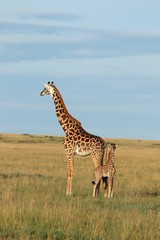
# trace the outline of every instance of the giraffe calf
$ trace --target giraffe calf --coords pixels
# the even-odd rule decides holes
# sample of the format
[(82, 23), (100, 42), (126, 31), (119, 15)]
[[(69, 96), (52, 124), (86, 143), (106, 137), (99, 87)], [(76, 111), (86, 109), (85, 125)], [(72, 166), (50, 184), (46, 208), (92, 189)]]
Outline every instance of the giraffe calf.
[(109, 147), (111, 148), (108, 154), (108, 160), (105, 165), (101, 166), (98, 167), (93, 170), (94, 177), (95, 179), (92, 183), (94, 186), (93, 193), (93, 197), (97, 196), (96, 195), (96, 189), (101, 179), (103, 180), (104, 188), (104, 196), (107, 197), (107, 191), (106, 193), (107, 183), (107, 177), (108, 179), (109, 188), (108, 193), (108, 198), (113, 197), (113, 179), (116, 171), (114, 167), (115, 159), (114, 153), (116, 148), (119, 145), (111, 144)]

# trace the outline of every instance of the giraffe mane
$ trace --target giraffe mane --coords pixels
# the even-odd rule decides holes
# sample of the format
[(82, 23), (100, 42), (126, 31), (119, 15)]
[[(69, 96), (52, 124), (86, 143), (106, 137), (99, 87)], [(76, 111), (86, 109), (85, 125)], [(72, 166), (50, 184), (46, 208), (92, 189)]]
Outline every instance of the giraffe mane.
[(81, 122), (80, 122), (76, 119), (70, 115), (66, 107), (62, 97), (59, 91), (55, 85), (53, 86), (59, 97), (61, 101), (62, 105), (64, 109), (67, 114), (72, 120), (80, 125), (81, 125)]

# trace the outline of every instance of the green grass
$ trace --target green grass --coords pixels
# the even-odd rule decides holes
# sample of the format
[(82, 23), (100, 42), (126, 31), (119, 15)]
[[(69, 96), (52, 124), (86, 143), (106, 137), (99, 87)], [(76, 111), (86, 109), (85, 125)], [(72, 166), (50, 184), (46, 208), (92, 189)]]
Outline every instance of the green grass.
[(65, 194), (67, 178), (66, 159), (64, 150), (62, 137), (24, 135), (14, 135), (0, 134), (0, 239), (74, 239), (91, 239), (95, 240), (114, 239), (136, 239), (155, 240), (160, 239), (160, 166), (159, 162), (160, 156), (160, 141), (126, 140), (128, 139), (106, 139), (106, 142), (114, 142), (119, 145), (116, 151), (116, 174), (114, 182), (114, 195), (113, 199), (104, 199), (102, 185), (99, 199), (92, 199), (92, 190), (93, 170), (94, 166), (91, 157), (82, 158), (75, 157), (74, 165), (73, 196), (68, 198)]

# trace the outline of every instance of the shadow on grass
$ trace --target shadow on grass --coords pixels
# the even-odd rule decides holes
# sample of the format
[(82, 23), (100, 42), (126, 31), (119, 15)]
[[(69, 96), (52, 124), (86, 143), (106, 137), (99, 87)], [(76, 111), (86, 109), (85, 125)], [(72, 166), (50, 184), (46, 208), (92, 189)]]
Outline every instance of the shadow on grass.
[(147, 192), (143, 192), (142, 195), (143, 196), (148, 196), (155, 197), (159, 197), (160, 196), (160, 192), (158, 191), (145, 191)]
[(50, 179), (54, 178), (50, 176), (46, 176), (39, 174), (23, 174), (18, 172), (16, 173), (8, 174), (2, 173), (0, 174), (0, 178), (7, 179), (11, 178), (26, 177), (33, 178), (33, 177), (46, 179)]

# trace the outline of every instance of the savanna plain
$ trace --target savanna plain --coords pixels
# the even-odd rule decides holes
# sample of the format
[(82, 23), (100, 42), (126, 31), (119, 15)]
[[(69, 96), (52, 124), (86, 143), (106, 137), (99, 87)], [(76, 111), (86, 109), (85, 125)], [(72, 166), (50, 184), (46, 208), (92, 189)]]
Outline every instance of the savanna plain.
[(92, 194), (93, 187), (91, 183), (93, 179), (93, 172), (94, 166), (91, 157), (79, 157), (75, 156), (74, 163), (73, 196), (70, 197), (66, 196), (67, 172), (67, 165), (66, 158), (63, 146), (63, 137), (45, 136), (40, 136), (25, 134), (20, 135), (6, 134), (0, 134), (0, 239), (48, 239), (99, 240), (112, 239), (116, 240), (125, 239), (142, 239), (155, 240), (160, 239), (160, 141), (152, 141), (121, 139), (104, 139), (108, 143), (114, 142), (119, 145), (115, 152), (116, 160), (115, 164), (116, 172), (114, 183), (114, 195), (112, 199), (104, 199), (103, 194), (103, 188), (101, 183), (100, 195), (99, 198), (93, 199)]

